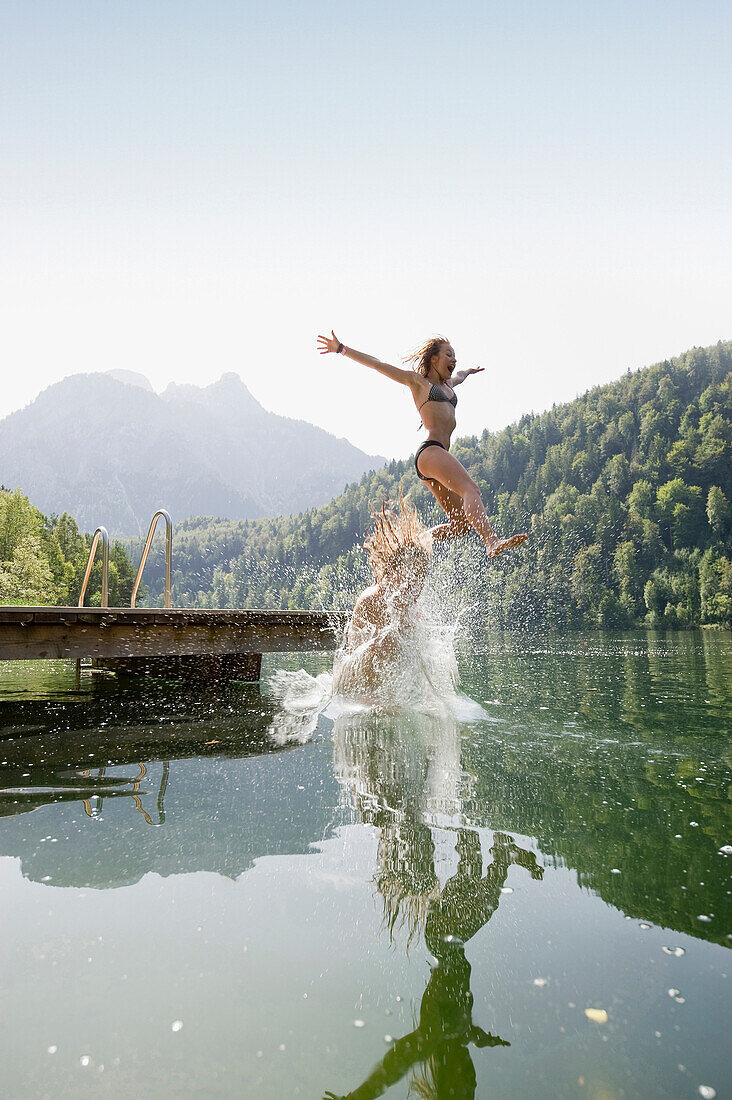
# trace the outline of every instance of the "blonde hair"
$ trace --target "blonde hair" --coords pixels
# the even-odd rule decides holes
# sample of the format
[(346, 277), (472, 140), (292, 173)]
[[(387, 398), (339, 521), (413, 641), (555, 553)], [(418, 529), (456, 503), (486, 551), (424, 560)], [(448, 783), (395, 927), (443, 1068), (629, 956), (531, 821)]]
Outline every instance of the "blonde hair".
[(439, 354), (443, 345), (451, 343), (444, 336), (434, 336), (406, 357), (404, 361), (411, 364), (413, 370), (425, 377), (428, 375), (431, 365), (431, 360), (433, 356)]
[(427, 559), (431, 552), (431, 539), (429, 530), (422, 523), (415, 507), (399, 491), (399, 512), (387, 507), (388, 501), (383, 502), (380, 512), (373, 512), (374, 530), (364, 543), (370, 564), (377, 581), (402, 566), (411, 554), (417, 554)]

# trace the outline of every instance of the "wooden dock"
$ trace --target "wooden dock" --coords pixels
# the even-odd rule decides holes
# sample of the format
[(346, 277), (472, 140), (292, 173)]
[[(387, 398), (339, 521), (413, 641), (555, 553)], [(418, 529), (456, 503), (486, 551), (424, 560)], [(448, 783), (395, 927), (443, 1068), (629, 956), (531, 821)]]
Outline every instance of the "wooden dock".
[(0, 660), (74, 659), (93, 658), (96, 665), (131, 674), (173, 675), (203, 679), (218, 677), (257, 680), (263, 652), (336, 649), (348, 617), (343, 613), (312, 611), (161, 609), (26, 606), (0, 607)]

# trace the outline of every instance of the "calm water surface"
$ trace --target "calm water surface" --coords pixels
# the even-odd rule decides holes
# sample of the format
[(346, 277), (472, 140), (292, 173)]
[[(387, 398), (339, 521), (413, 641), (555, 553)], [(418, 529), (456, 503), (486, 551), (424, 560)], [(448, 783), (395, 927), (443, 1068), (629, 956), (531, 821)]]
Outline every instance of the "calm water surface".
[[(206, 696), (157, 682), (125, 687), (110, 678), (75, 676), (72, 664), (0, 665), (0, 806), (2, 1095), (9, 1097), (325, 1097), (631, 1097), (728, 1097), (730, 1093), (732, 793), (732, 640), (728, 634), (643, 634), (629, 636), (493, 637), (473, 645), (461, 656), (462, 689), (485, 710), (471, 721), (364, 713), (321, 718), (310, 741), (278, 748), (284, 721), (265, 685), (234, 685)], [(327, 654), (267, 659), (268, 668), (327, 669)]]

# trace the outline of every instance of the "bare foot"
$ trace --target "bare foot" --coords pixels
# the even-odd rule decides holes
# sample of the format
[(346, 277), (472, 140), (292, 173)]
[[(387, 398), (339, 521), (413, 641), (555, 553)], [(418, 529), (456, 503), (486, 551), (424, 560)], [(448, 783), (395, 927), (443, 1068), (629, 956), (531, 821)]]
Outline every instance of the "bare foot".
[(491, 560), (504, 551), (515, 547), (526, 541), (529, 536), (525, 533), (520, 533), (503, 540), (497, 539), (490, 544), (486, 544), (487, 555)]

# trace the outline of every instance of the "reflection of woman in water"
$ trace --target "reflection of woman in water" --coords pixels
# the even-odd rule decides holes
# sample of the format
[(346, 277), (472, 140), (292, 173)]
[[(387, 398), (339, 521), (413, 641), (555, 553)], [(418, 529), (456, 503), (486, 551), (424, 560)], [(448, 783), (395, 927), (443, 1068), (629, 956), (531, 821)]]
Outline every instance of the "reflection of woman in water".
[(544, 870), (536, 863), (535, 854), (520, 848), (507, 834), (495, 833), (491, 853), (493, 860), (486, 873), (482, 875), (482, 854), (478, 833), (460, 829), (456, 846), (459, 858), (457, 871), (429, 906), (424, 924), (426, 944), (436, 961), (421, 1002), (418, 1026), (410, 1033), (395, 1041), (387, 1054), (362, 1084), (342, 1098), (331, 1092), (324, 1094), (328, 1100), (371, 1100), (380, 1096), (417, 1064), (422, 1064), (422, 1069), (414, 1083), (421, 1095), (430, 1100), (474, 1100), (477, 1081), (474, 1065), (468, 1047), (511, 1046), (508, 1042), (485, 1031), (472, 1020), (473, 996), (470, 987), (471, 967), (465, 955), (464, 944), (486, 924), (497, 908), (510, 866), (514, 863), (528, 869), (534, 879), (541, 879)]
[(380, 689), (393, 686), (394, 677), (403, 664), (400, 660), (409, 646), (410, 628), (414, 625), (415, 606), (423, 590), (431, 553), (431, 534), (422, 524), (414, 507), (400, 496), (400, 512), (384, 508), (374, 515), (374, 530), (364, 544), (375, 582), (358, 596), (347, 630), (344, 649), (334, 663), (334, 694), (368, 696)]
[(409, 722), (357, 715), (341, 716), (333, 729), (337, 772), (362, 820), (380, 827), (376, 885), (383, 898), (385, 922), (391, 935), (399, 924), (406, 923), (408, 943), (423, 931), (426, 945), (436, 960), (420, 1004), (418, 1026), (409, 1034), (394, 1041), (387, 1054), (364, 1082), (343, 1098), (327, 1091), (326, 1100), (370, 1100), (380, 1096), (412, 1069), (414, 1091), (428, 1100), (474, 1100), (477, 1081), (469, 1046), (483, 1047), (511, 1045), (475, 1024), (472, 1017), (471, 969), (463, 945), (484, 927), (497, 908), (511, 864), (525, 868), (537, 880), (544, 874), (533, 853), (519, 847), (508, 834), (495, 832), (491, 852), (492, 861), (484, 874), (479, 833), (461, 826), (457, 833), (458, 866), (454, 875), (441, 888), (434, 867), (434, 841), (428, 819), (447, 793), (453, 802), (456, 774), (442, 777), (447, 789), (441, 792), (430, 769), (437, 737), (448, 737), (456, 754), (451, 772), (460, 772), (458, 728), (429, 716), (413, 714)]
[(372, 368), (409, 388), (428, 434), (427, 440), (418, 448), (415, 458), (416, 475), (426, 484), (448, 516), (448, 522), (433, 529), (434, 540), (443, 541), (458, 538), (474, 528), (484, 543), (490, 559), (526, 540), (526, 534), (516, 534), (506, 539), (499, 539), (488, 520), (478, 487), (461, 464), (449, 451), (451, 436), (456, 426), (455, 411), (457, 399), (453, 389), (469, 376), (484, 369), (477, 367), (455, 373), (456, 357), (450, 342), (440, 337), (428, 341), (409, 358), (414, 370), (399, 368), (347, 347), (332, 332), (331, 337), (318, 336), (320, 354), (340, 353), (361, 364)]

